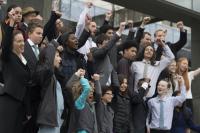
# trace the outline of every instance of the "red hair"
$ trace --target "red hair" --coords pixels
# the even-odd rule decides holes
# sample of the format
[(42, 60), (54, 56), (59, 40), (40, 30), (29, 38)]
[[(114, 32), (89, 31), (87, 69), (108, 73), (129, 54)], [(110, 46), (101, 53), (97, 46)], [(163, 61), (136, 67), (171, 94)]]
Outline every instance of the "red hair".
[(178, 74), (183, 76), (184, 81), (186, 88), (187, 92), (190, 88), (190, 84), (189, 86), (190, 82), (189, 84), (188, 72), (188, 68), (186, 71), (182, 72), (180, 70), (180, 66), (183, 61), (187, 61), (188, 63), (188, 59), (186, 57), (182, 57), (178, 59), (177, 64), (177, 72)]

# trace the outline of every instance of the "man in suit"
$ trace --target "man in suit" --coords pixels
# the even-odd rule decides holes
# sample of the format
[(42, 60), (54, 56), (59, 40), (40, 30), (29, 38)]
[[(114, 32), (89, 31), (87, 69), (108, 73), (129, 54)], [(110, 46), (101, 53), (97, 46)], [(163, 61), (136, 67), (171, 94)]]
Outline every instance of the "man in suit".
[(98, 35), (97, 42), (98, 48), (92, 48), (91, 51), (93, 57), (94, 67), (97, 70), (93, 70), (96, 71), (94, 72), (100, 74), (100, 82), (102, 86), (109, 86), (111, 85), (115, 87), (119, 87), (119, 83), (118, 79), (117, 74), (112, 64), (111, 63), (110, 59), (108, 55), (108, 54), (110, 51), (114, 46), (118, 40), (119, 40), (123, 30), (125, 29), (125, 22), (122, 22), (119, 29), (113, 37), (109, 41), (109, 37), (107, 35), (103, 34), (99, 36)]
[(178, 41), (174, 43), (168, 42), (167, 43), (165, 39), (167, 32), (165, 30), (161, 29), (156, 30), (154, 34), (154, 40), (155, 40), (153, 44), (154, 49), (157, 51), (157, 55), (156, 60), (158, 60), (159, 61), (162, 55), (163, 48), (162, 50), (161, 48), (159, 53), (158, 50), (159, 52), (159, 46), (158, 44), (160, 39), (162, 41), (167, 44), (177, 59), (177, 54), (180, 49), (181, 51), (182, 46), (183, 48), (187, 41), (187, 32), (184, 28), (184, 25), (182, 21), (179, 22), (177, 22), (177, 27), (180, 31), (180, 37)]
[(186, 44), (187, 40), (187, 32), (184, 28), (184, 23), (181, 21), (177, 22), (177, 27), (180, 31), (180, 37), (178, 41), (174, 43), (170, 42), (166, 42), (165, 38), (167, 34), (167, 32), (165, 30), (161, 29), (156, 30), (154, 34), (154, 42), (152, 42), (151, 38), (151, 34), (147, 32), (144, 32), (145, 28), (144, 27), (150, 20), (150, 18), (148, 17), (144, 17), (143, 21), (137, 32), (136, 37), (139, 41), (138, 42), (140, 43), (139, 48), (139, 53), (138, 58), (140, 58), (143, 48), (149, 45), (153, 45), (154, 48), (156, 52), (156, 60), (159, 61), (160, 61), (160, 57), (161, 59), (163, 49), (161, 47), (160, 48), (158, 44), (160, 41), (161, 40), (168, 45), (171, 50), (175, 56), (176, 57), (179, 50)]
[(26, 58), (28, 66), (30, 69), (31, 73), (31, 77), (32, 81), (30, 84), (30, 93), (31, 111), (31, 118), (27, 124), (26, 126), (25, 133), (36, 133), (38, 128), (37, 128), (36, 124), (37, 110), (40, 100), (40, 88), (35, 82), (35, 81), (37, 77), (34, 77), (34, 73), (39, 56), (39, 50), (38, 45), (41, 41), (42, 40), (43, 28), (41, 24), (40, 23), (36, 23), (32, 22), (34, 23), (29, 23), (28, 28), (28, 38), (26, 42), (25, 41), (24, 52), (24, 57)]
[(135, 133), (145, 133), (146, 129), (146, 122), (148, 111), (148, 107), (146, 101), (145, 96), (148, 92), (149, 89), (147, 88), (151, 87), (149, 85), (149, 81), (151, 80), (143, 78), (145, 79), (140, 79), (138, 83), (138, 88), (139, 88), (137, 92), (136, 91), (132, 92), (130, 92), (131, 101), (132, 105), (133, 124), (134, 130)]

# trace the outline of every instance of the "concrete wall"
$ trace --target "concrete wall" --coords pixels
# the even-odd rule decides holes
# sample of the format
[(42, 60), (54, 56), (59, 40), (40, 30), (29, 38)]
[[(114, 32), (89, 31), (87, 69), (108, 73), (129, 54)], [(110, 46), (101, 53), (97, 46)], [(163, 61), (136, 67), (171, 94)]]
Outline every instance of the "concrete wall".
[[(196, 69), (196, 68), (200, 67), (200, 21), (194, 21), (192, 24), (192, 40), (191, 44), (192, 48), (192, 70)], [(192, 92), (193, 96), (194, 112), (194, 118), (197, 123), (200, 123), (200, 76), (199, 76), (197, 77), (196, 77), (194, 81), (192, 83)]]

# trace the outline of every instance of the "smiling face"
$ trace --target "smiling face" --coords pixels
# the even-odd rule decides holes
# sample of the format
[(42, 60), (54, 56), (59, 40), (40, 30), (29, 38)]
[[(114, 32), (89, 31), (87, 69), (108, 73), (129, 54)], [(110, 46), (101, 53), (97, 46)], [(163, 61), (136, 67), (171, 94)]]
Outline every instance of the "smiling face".
[(184, 60), (180, 61), (179, 66), (180, 71), (182, 72), (186, 72), (188, 69), (188, 60), (186, 59), (182, 59)]
[(154, 50), (152, 46), (147, 46), (144, 51), (144, 59), (150, 60), (153, 56), (154, 52)]
[(159, 40), (165, 41), (165, 37), (166, 35), (164, 31), (160, 29), (161, 30), (157, 30), (155, 33), (155, 42), (157, 42)]
[(18, 34), (14, 35), (13, 44), (13, 52), (18, 54), (22, 54), (24, 51), (24, 39), (22, 33), (16, 33)]
[(176, 66), (176, 61), (175, 60), (171, 62), (171, 63), (168, 67), (168, 69), (171, 74), (175, 74), (176, 72), (177, 67)]
[(157, 91), (160, 96), (166, 95), (169, 89), (168, 86), (168, 82), (163, 80), (159, 81), (157, 88)]
[(151, 35), (150, 34), (146, 34), (145, 33), (144, 38), (141, 39), (141, 44), (145, 47), (151, 45)]
[(120, 86), (120, 91), (123, 92), (127, 91), (127, 87), (128, 87), (127, 83), (127, 79), (125, 78), (124, 78)]
[(107, 90), (103, 96), (102, 97), (102, 101), (105, 103), (110, 103), (112, 101), (113, 95), (112, 91), (111, 90)]

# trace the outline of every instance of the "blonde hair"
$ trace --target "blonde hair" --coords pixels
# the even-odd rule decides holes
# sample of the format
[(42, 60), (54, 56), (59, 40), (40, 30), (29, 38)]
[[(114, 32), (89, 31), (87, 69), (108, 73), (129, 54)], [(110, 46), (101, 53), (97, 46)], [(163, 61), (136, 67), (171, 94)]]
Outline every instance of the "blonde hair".
[[(83, 90), (81, 83), (80, 85), (80, 81), (78, 81), (74, 82), (74, 84), (72, 86), (72, 90), (73, 100), (76, 100), (80, 95), (82, 91), (82, 88)], [(95, 86), (93, 85), (94, 83), (90, 81), (89, 82), (89, 83), (92, 89), (92, 86)]]
[(188, 72), (188, 68), (185, 72), (181, 73), (180, 72), (180, 66), (183, 61), (187, 61), (188, 63), (188, 59), (186, 57), (182, 57), (178, 59), (177, 64), (177, 72), (178, 74), (183, 76), (184, 81), (186, 88), (187, 92), (190, 88), (190, 84), (189, 86), (190, 82), (189, 84)]
[(74, 84), (72, 86), (72, 92), (73, 100), (75, 100), (79, 97), (80, 93), (81, 95), (82, 87), (79, 81), (78, 81), (74, 82)]

